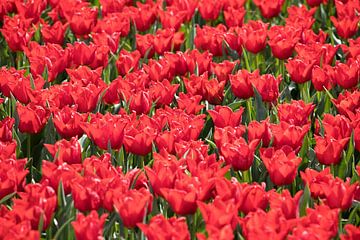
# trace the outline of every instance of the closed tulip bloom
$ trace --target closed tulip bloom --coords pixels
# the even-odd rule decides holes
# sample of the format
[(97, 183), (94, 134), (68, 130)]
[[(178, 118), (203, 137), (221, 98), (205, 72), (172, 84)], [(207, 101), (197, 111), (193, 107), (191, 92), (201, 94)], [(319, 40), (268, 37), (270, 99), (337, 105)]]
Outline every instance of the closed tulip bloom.
[(15, 119), (14, 118), (6, 117), (4, 119), (0, 121), (0, 141), (1, 141), (5, 142), (12, 141), (12, 129), (14, 125), (15, 121)]
[(68, 23), (62, 24), (61, 21), (57, 21), (51, 26), (45, 23), (43, 25), (41, 29), (41, 33), (44, 41), (46, 43), (52, 43), (62, 45), (64, 41), (65, 33), (66, 30), (69, 24)]
[(232, 91), (235, 96), (242, 99), (247, 99), (254, 96), (254, 92), (252, 84), (252, 79), (260, 77), (259, 72), (259, 70), (255, 70), (255, 71), (251, 73), (249, 72), (245, 69), (241, 69), (235, 74), (229, 75), (231, 86)]
[(335, 67), (334, 68), (334, 74), (336, 82), (338, 85), (345, 89), (348, 89), (356, 87), (360, 80), (360, 62), (357, 60), (352, 61), (350, 58), (346, 63), (336, 63)]
[(290, 124), (296, 125), (297, 126), (301, 126), (305, 125), (310, 122), (309, 121), (309, 117), (315, 107), (315, 105), (310, 103), (308, 104), (304, 104), (306, 103), (302, 100), (293, 100), (289, 103), (285, 103), (278, 105), (278, 113), (279, 119), (280, 121), (284, 121)]
[(124, 130), (127, 123), (126, 119), (118, 115), (112, 115), (108, 113), (104, 115), (98, 114), (92, 115), (89, 123), (80, 123), (81, 127), (91, 140), (93, 140), (96, 145), (103, 150), (108, 150), (110, 146), (112, 149), (121, 149), (124, 137)]
[(331, 208), (340, 208), (344, 211), (351, 207), (352, 203), (354, 199), (355, 191), (359, 183), (355, 183), (351, 184), (349, 179), (348, 179), (344, 182), (343, 180), (339, 178), (335, 178), (335, 180), (330, 182), (330, 184), (324, 186), (325, 194), (325, 203)]
[(230, 108), (226, 106), (217, 106), (216, 105), (215, 110), (208, 110), (209, 115), (210, 115), (213, 120), (215, 126), (221, 128), (228, 126), (235, 127), (239, 126), (241, 122), (242, 116), (244, 109), (241, 107), (238, 111), (234, 111)]
[(190, 240), (190, 235), (186, 221), (185, 217), (172, 217), (168, 219), (163, 216), (164, 215), (159, 214), (151, 218), (149, 224), (138, 223), (137, 225), (149, 240), (156, 240), (160, 238), (167, 239)]
[(355, 226), (351, 224), (346, 224), (344, 227), (346, 233), (341, 234), (340, 237), (341, 240), (355, 240), (360, 238), (360, 228)]
[(17, 109), (19, 117), (19, 130), (24, 133), (35, 134), (39, 133), (45, 126), (47, 122), (49, 115), (49, 114), (48, 110), (39, 105), (31, 104), (24, 106), (20, 104), (17, 104)]
[(360, 19), (360, 17), (356, 16), (349, 16), (334, 18), (336, 17), (332, 16), (330, 18), (332, 22), (336, 29), (337, 34), (342, 38), (345, 39), (347, 39), (355, 35), (358, 29), (358, 23)]
[(299, 217), (299, 212), (298, 205), (301, 197), (303, 193), (302, 189), (296, 193), (294, 197), (292, 197), (289, 191), (290, 190), (284, 189), (281, 193), (274, 192), (274, 191), (270, 192), (269, 196), (270, 204), (270, 209), (280, 209), (285, 217), (287, 218), (285, 219), (294, 219), (298, 217)]
[(142, 188), (139, 190), (132, 189), (120, 195), (115, 197), (114, 204), (116, 210), (119, 214), (122, 220), (125, 227), (130, 228), (134, 228), (139, 223), (143, 222), (144, 217), (151, 213), (152, 207), (153, 196), (149, 191), (144, 188)]
[(222, 156), (223, 156), (227, 164), (231, 165), (235, 171), (242, 170), (240, 171), (245, 171), (249, 169), (252, 164), (254, 159), (254, 155), (256, 148), (260, 141), (259, 139), (254, 140), (248, 144), (246, 142), (243, 138), (239, 138), (232, 143), (224, 143), (220, 148)]
[(299, 84), (301, 84), (311, 80), (311, 76), (313, 67), (315, 63), (316, 62), (306, 62), (300, 59), (296, 58), (292, 59), (289, 59), (287, 63), (285, 65), (288, 72), (290, 76), (291, 80)]
[(264, 23), (260, 20), (256, 21), (250, 20), (249, 22), (243, 25), (239, 32), (240, 39), (241, 39), (246, 50), (250, 52), (255, 54), (261, 51), (266, 47), (267, 29), (269, 24), (268, 23)]
[(216, 20), (218, 17), (223, 6), (223, 2), (222, 1), (212, 0), (209, 1), (201, 0), (199, 2), (199, 11), (201, 16), (206, 20)]
[(316, 145), (314, 149), (318, 160), (321, 164), (330, 165), (335, 165), (340, 163), (341, 159), (342, 152), (346, 146), (349, 141), (350, 138), (336, 139), (329, 137), (324, 137), (316, 136), (315, 134)]
[(292, 27), (273, 26), (268, 32), (269, 39), (268, 43), (271, 48), (271, 49), (273, 56), (279, 59), (286, 59), (292, 56), (292, 54), (295, 48), (295, 46), (300, 39), (300, 34), (301, 34), (299, 30)]
[(76, 136), (78, 137), (82, 136), (84, 132), (80, 125), (80, 123), (86, 122), (88, 117), (88, 114), (82, 114), (77, 112), (76, 109), (65, 106), (64, 108), (60, 110), (53, 113), (53, 119), (52, 119), (56, 130), (59, 134), (60, 136), (64, 138), (69, 139)]
[(261, 96), (263, 101), (266, 102), (276, 102), (279, 96), (279, 87), (282, 80), (282, 76), (280, 74), (279, 76), (275, 78), (272, 74), (264, 74), (257, 78), (252, 78), (252, 83)]
[(296, 156), (295, 152), (289, 146), (285, 146), (280, 149), (276, 150), (274, 148), (260, 149), (260, 155), (263, 162), (266, 168), (270, 175), (270, 178), (273, 183), (278, 186), (287, 185), (291, 184), (294, 180), (297, 174), (297, 170), (302, 160), (301, 158)]
[(331, 66), (327, 65), (326, 65), (322, 68), (316, 65), (315, 65), (312, 70), (311, 76), (311, 80), (314, 87), (317, 91), (325, 91), (325, 89), (329, 90), (333, 88), (334, 83), (332, 78), (328, 71)]
[(64, 139), (61, 140), (55, 143), (54, 145), (50, 144), (44, 144), (44, 145), (50, 153), (55, 159), (54, 160), (58, 163), (62, 164), (61, 163), (65, 162), (71, 164), (80, 164), (82, 161), (81, 150), (81, 146), (77, 138), (73, 137), (68, 141)]
[(263, 17), (268, 18), (268, 19), (276, 16), (281, 12), (282, 6), (285, 1), (283, 0), (254, 0), (254, 4), (259, 8)]
[(103, 226), (107, 217), (108, 214), (104, 214), (100, 217), (97, 212), (93, 210), (86, 217), (84, 214), (80, 213), (77, 214), (76, 220), (71, 223), (74, 229), (75, 235), (77, 240), (96, 240), (103, 239)]
[(245, 184), (241, 184), (241, 191), (238, 202), (239, 206), (239, 211), (240, 211), (246, 214), (257, 211), (259, 209), (265, 210), (268, 206), (269, 202), (269, 198), (268, 194), (265, 190), (265, 185), (263, 184), (261, 185), (257, 183), (253, 183), (251, 184), (243, 183)]

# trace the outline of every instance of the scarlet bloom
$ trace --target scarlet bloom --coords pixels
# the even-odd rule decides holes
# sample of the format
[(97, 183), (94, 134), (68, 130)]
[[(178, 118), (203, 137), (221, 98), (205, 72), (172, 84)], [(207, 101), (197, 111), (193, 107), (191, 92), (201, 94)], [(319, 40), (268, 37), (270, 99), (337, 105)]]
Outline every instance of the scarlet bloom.
[(99, 219), (99, 217), (97, 212), (93, 210), (86, 216), (85, 217), (82, 213), (78, 213), (75, 221), (71, 222), (74, 229), (75, 235), (77, 240), (97, 240), (102, 239), (103, 233), (103, 226), (107, 217), (107, 214), (103, 214)]
[(37, 183), (35, 184), (27, 184), (24, 189), (24, 192), (19, 192), (18, 194), (20, 198), (16, 199), (13, 199), (14, 204), (12, 210), (15, 216), (22, 221), (26, 220), (31, 222), (32, 229), (38, 229), (41, 218), (43, 221), (43, 230), (47, 229), (47, 227), (51, 224), (52, 216), (56, 210), (57, 202), (57, 198), (55, 190), (49, 186), (47, 182), (43, 182), (42, 184)]
[(309, 121), (309, 117), (315, 107), (315, 105), (310, 103), (308, 104), (304, 104), (306, 103), (302, 100), (292, 100), (291, 103), (285, 103), (278, 105), (278, 113), (279, 119), (280, 121), (284, 121), (290, 124), (296, 125), (297, 126), (301, 126), (305, 125), (310, 122)]
[(270, 127), (269, 119), (267, 119), (260, 122), (256, 121), (251, 121), (248, 126), (248, 139), (250, 142), (256, 139), (258, 139), (262, 141), (262, 145), (263, 147), (267, 147), (269, 145), (272, 138), (273, 136)]
[(99, 113), (92, 115), (89, 123), (80, 123), (80, 125), (83, 130), (88, 136), (92, 140), (93, 140), (98, 147), (104, 150), (108, 150), (110, 146), (112, 149), (120, 149), (122, 145), (124, 136), (124, 130), (127, 123), (127, 120), (121, 116), (117, 115), (112, 115), (107, 112), (104, 116)]
[(233, 72), (234, 68), (238, 62), (238, 61), (231, 62), (227, 60), (224, 61), (220, 63), (211, 62), (211, 72), (215, 74), (219, 82), (225, 81), (226, 83), (229, 79), (229, 75)]
[(293, 28), (294, 27), (273, 26), (268, 32), (269, 39), (268, 43), (271, 48), (271, 49), (273, 56), (279, 59), (285, 59), (289, 58), (292, 54), (295, 48), (296, 43), (300, 40), (300, 30)]
[(176, 92), (179, 86), (179, 84), (171, 84), (168, 80), (164, 80), (161, 82), (153, 82), (149, 88), (150, 93), (150, 97), (151, 95), (153, 101), (155, 102), (157, 107), (160, 107), (166, 105), (170, 105), (172, 102), (174, 98)]
[[(25, 170), (26, 159), (21, 159), (17, 160), (13, 159), (3, 159), (0, 155), (0, 176), (1, 180), (0, 187), (0, 199), (1, 199), (11, 193), (16, 192), (23, 188), (25, 178), (29, 170)], [(1, 148), (0, 146), (0, 150), (2, 150)]]
[(160, 55), (161, 55), (166, 51), (171, 51), (174, 35), (174, 29), (160, 29), (156, 31), (156, 34), (154, 38), (154, 45), (153, 45), (156, 52), (157, 53)]
[(248, 144), (246, 142), (243, 138), (239, 138), (234, 141), (235, 142), (229, 143), (224, 143), (220, 148), (222, 156), (223, 156), (227, 164), (231, 165), (234, 169), (234, 170), (239, 171), (237, 170), (245, 171), (249, 169), (253, 162), (254, 157), (254, 153), (258, 144), (259, 144), (260, 140), (254, 140)]
[(200, 104), (202, 97), (201, 95), (195, 95), (185, 94), (181, 92), (180, 91), (179, 97), (177, 100), (178, 105), (179, 109), (185, 110), (184, 111), (188, 114), (197, 114), (200, 110), (204, 108), (204, 107), (205, 106)]
[(340, 208), (344, 211), (346, 211), (351, 205), (354, 198), (356, 187), (357, 189), (358, 183), (351, 184), (349, 179), (347, 179), (345, 183), (342, 179), (341, 179), (337, 177), (332, 181), (329, 182), (329, 184), (324, 185), (325, 199), (325, 203), (331, 208)]
[(77, 106), (77, 110), (80, 112), (84, 113), (93, 111), (96, 107), (101, 93), (104, 89), (103, 87), (95, 85), (91, 83), (86, 86), (81, 86), (77, 84), (72, 85), (70, 94), (74, 102)]
[(92, 29), (96, 24), (98, 14), (98, 10), (96, 8), (92, 8), (85, 6), (79, 8), (79, 7), (74, 9), (73, 13), (70, 15), (66, 15), (66, 17), (69, 23), (71, 30), (78, 36), (83, 36), (90, 33)]
[(342, 152), (346, 146), (349, 141), (349, 138), (337, 139), (330, 137), (322, 137), (315, 135), (316, 145), (314, 149), (318, 160), (321, 163), (326, 165), (339, 164), (341, 160), (341, 156)]
[(243, 7), (239, 8), (236, 8), (230, 7), (225, 10), (224, 9), (224, 14), (225, 22), (228, 27), (240, 27), (243, 25), (243, 21), (246, 14), (246, 12), (244, 8)]
[(129, 100), (129, 108), (131, 111), (135, 111), (137, 115), (144, 114), (148, 114), (152, 105), (152, 101), (149, 95), (149, 92), (147, 91), (140, 91), (132, 95)]
[(296, 193), (294, 197), (291, 196), (290, 192), (286, 189), (285, 189), (280, 193), (279, 193), (272, 191), (269, 193), (270, 205), (270, 209), (272, 210), (276, 209), (280, 209), (285, 217), (287, 218), (285, 219), (293, 219), (299, 217), (299, 213), (298, 206), (300, 199), (303, 193), (302, 189)]
[(58, 132), (61, 137), (68, 139), (75, 136), (80, 137), (84, 132), (79, 124), (87, 121), (88, 115), (89, 114), (81, 114), (76, 111), (76, 108), (71, 108), (67, 106), (66, 106), (60, 110), (54, 112), (53, 115), (53, 119), (52, 119), (57, 132)]
[(289, 59), (287, 63), (285, 65), (288, 72), (292, 81), (293, 81), (300, 84), (309, 81), (311, 78), (312, 70), (315, 63), (316, 62), (306, 62), (300, 59), (296, 58), (292, 59)]
[(348, 89), (352, 88), (356, 86), (360, 80), (360, 61), (356, 60), (349, 59), (346, 63), (343, 63), (337, 62), (334, 68), (334, 78), (337, 84), (341, 86), (343, 88)]
[(81, 148), (80, 143), (79, 143), (77, 138), (73, 137), (68, 141), (64, 139), (57, 142), (53, 145), (49, 144), (44, 144), (44, 145), (50, 153), (55, 159), (54, 160), (58, 163), (60, 164), (64, 162), (71, 164), (80, 164), (82, 160), (81, 153)]
[(175, 6), (169, 6), (163, 11), (158, 11), (158, 12), (163, 29), (172, 28), (176, 31), (178, 31), (181, 25), (185, 20), (187, 16), (187, 12), (184, 10), (182, 10)]
[[(270, 238), (274, 239), (286, 239), (289, 229), (286, 218), (285, 218), (280, 210), (272, 210), (268, 212), (261, 210), (256, 211), (248, 214), (245, 218), (240, 220), (240, 223), (242, 227), (244, 235), (246, 239), (260, 239), (272, 237)], [(266, 228), (262, 227), (266, 225)]]
[(267, 18), (271, 18), (277, 16), (281, 11), (282, 6), (284, 2), (284, 0), (278, 0), (274, 1), (268, 0), (254, 0), (254, 4), (259, 8), (263, 17)]
[(260, 185), (257, 183), (247, 184), (249, 183), (243, 183), (245, 184), (241, 184), (241, 188), (242, 192), (241, 193), (238, 201), (239, 207), (239, 211), (240, 211), (246, 214), (256, 211), (259, 209), (265, 210), (268, 206), (269, 202), (269, 198), (268, 194), (265, 190), (265, 184)]
[(340, 235), (340, 239), (343, 240), (354, 240), (360, 238), (360, 228), (355, 226), (351, 224), (348, 224), (344, 226), (346, 233)]
[(325, 91), (325, 89), (329, 90), (332, 89), (332, 88), (334, 84), (332, 79), (328, 72), (330, 67), (332, 66), (327, 65), (323, 66), (323, 68), (318, 67), (320, 66), (315, 65), (312, 70), (312, 73), (311, 80), (314, 87), (317, 91)]
[(266, 47), (267, 29), (269, 24), (268, 23), (264, 23), (260, 20), (256, 21), (250, 20), (249, 22), (243, 25), (239, 32), (239, 35), (247, 51), (251, 52), (255, 54), (261, 51)]
[(333, 181), (334, 177), (330, 172), (330, 168), (328, 167), (323, 170), (319, 172), (310, 168), (306, 168), (304, 172), (300, 172), (300, 175), (305, 184), (309, 186), (311, 193), (312, 197), (316, 198), (318, 197), (325, 198), (325, 194), (324, 185), (326, 185)]
[(0, 141), (6, 142), (11, 141), (12, 141), (12, 129), (14, 125), (15, 121), (15, 119), (13, 118), (7, 117), (0, 121)]
[(175, 182), (174, 188), (164, 188), (160, 189), (162, 195), (170, 205), (173, 211), (177, 214), (183, 215), (194, 214), (197, 208), (197, 202), (198, 198), (197, 193), (198, 190), (194, 184), (190, 185), (189, 183), (195, 183), (190, 179), (185, 180), (183, 179), (176, 179)]
[(208, 1), (202, 0), (200, 0), (198, 5), (200, 14), (205, 20), (213, 20), (217, 19), (223, 6), (223, 2), (222, 1), (212, 0)]
[(62, 24), (61, 21), (57, 21), (51, 26), (45, 23), (42, 25), (41, 32), (43, 39), (45, 43), (52, 43), (62, 45), (64, 41), (65, 33), (66, 30), (69, 24), (68, 23)]
[(152, 205), (153, 197), (151, 193), (147, 190), (144, 187), (139, 190), (132, 189), (126, 192), (115, 197), (114, 202), (114, 206), (116, 210), (119, 214), (123, 222), (124, 226), (128, 228), (132, 228), (143, 221), (144, 217), (150, 213), (152, 209)]
[(9, 47), (12, 51), (22, 51), (27, 46), (31, 39), (34, 33), (34, 31), (29, 29), (32, 20), (30, 19), (23, 19), (20, 15), (16, 15), (13, 17), (5, 16), (4, 19), (4, 23), (2, 29), (0, 30), (4, 37)]
[(237, 220), (237, 206), (234, 200), (234, 199), (229, 200), (227, 201), (223, 201), (220, 197), (216, 197), (214, 201), (212, 203), (208, 204), (199, 201), (198, 204), (201, 213), (206, 224), (206, 226), (210, 226), (210, 225), (219, 229), (227, 225), (231, 225), (233, 230), (234, 229), (236, 228)]
[(252, 84), (252, 79), (260, 77), (259, 71), (258, 69), (251, 73), (249, 72), (245, 69), (240, 69), (236, 74), (230, 75), (229, 79), (230, 77), (231, 88), (235, 96), (239, 98), (246, 99), (253, 97), (254, 93)]
[(336, 29), (337, 33), (341, 38), (346, 39), (347, 39), (355, 35), (358, 29), (358, 23), (360, 19), (360, 17), (358, 16), (349, 16), (351, 15), (342, 17), (335, 18), (334, 16), (330, 16), (330, 18)]
[(282, 76), (280, 75), (276, 78), (271, 74), (264, 74), (259, 77), (255, 78), (252, 78), (252, 83), (261, 96), (263, 101), (266, 102), (273, 102), (277, 101), (279, 94), (279, 87), (280, 83), (282, 80)]
[(285, 146), (280, 149), (276, 150), (274, 148), (260, 149), (260, 155), (263, 162), (266, 168), (270, 175), (270, 179), (274, 184), (279, 186), (291, 184), (294, 180), (297, 174), (297, 170), (302, 160), (301, 158), (297, 157), (294, 151), (289, 146)]
[(310, 124), (307, 124), (301, 127), (299, 126), (292, 125), (283, 121), (282, 121), (278, 124), (273, 124), (272, 123), (271, 128), (274, 138), (273, 146), (277, 149), (282, 147), (283, 146), (287, 145), (291, 147), (297, 152), (300, 150), (305, 134), (306, 135), (310, 128)]
[(140, 61), (141, 56), (140, 52), (137, 50), (136, 50), (132, 52), (127, 52), (126, 50), (122, 49), (119, 54), (119, 57), (117, 61), (116, 62), (116, 66), (119, 74), (123, 76), (130, 72), (130, 71), (134, 71), (138, 69), (139, 59)]
[(151, 152), (152, 148), (152, 144), (157, 134), (157, 133), (156, 129), (155, 129), (150, 126), (138, 126), (137, 128), (135, 124), (128, 126), (125, 131), (124, 144), (126, 151), (131, 152), (131, 153), (144, 156)]
[(188, 230), (188, 227), (186, 223), (186, 219), (183, 217), (178, 217), (180, 218), (173, 217), (166, 219), (163, 215), (159, 214), (151, 218), (148, 225), (142, 223), (138, 223), (137, 225), (149, 240), (156, 240), (160, 238), (169, 239), (190, 240), (190, 234)]
[(216, 105), (215, 110), (208, 110), (209, 115), (210, 115), (213, 120), (215, 126), (221, 128), (228, 126), (235, 127), (239, 126), (241, 122), (242, 114), (244, 110), (245, 109), (241, 108), (237, 111), (235, 112), (230, 108), (227, 106), (217, 106)]
[(36, 134), (38, 133), (43, 129), (47, 122), (49, 115), (49, 114), (48, 110), (39, 105), (37, 105), (30, 103), (30, 104), (26, 106), (20, 105), (22, 104), (17, 104), (17, 110), (19, 117), (19, 130), (24, 133)]

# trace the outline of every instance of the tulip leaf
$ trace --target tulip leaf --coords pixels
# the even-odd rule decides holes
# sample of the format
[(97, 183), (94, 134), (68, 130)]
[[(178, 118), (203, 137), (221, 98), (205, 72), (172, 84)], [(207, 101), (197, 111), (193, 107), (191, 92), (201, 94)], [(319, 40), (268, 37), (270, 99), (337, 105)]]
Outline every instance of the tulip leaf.
[(57, 196), (59, 209), (60, 208), (66, 207), (66, 201), (64, 189), (63, 185), (62, 180), (60, 180), (57, 191)]
[(299, 212), (301, 217), (306, 215), (306, 210), (309, 205), (311, 198), (310, 190), (308, 185), (306, 185), (302, 196), (301, 197), (299, 204)]
[(264, 102), (263, 103), (262, 98), (258, 91), (254, 88), (255, 100), (256, 118), (257, 121), (259, 121), (263, 120), (267, 118), (267, 111)]
[(16, 192), (12, 192), (14, 193), (11, 193), (3, 197), (0, 201), (0, 205), (5, 203), (14, 196), (16, 195)]
[[(352, 134), (350, 139), (346, 153), (345, 152), (344, 157), (339, 165), (338, 176), (343, 179), (346, 177), (351, 170), (351, 166), (352, 166), (350, 161), (353, 156), (354, 152), (354, 134)], [(350, 171), (349, 170), (350, 167)]]

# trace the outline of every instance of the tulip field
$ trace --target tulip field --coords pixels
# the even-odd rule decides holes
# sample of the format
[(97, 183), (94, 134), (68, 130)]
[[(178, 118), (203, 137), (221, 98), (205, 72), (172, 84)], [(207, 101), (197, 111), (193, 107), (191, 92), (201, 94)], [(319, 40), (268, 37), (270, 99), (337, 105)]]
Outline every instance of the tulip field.
[(360, 0), (0, 0), (0, 240), (100, 240), (104, 239), (146, 240), (246, 240), (324, 240), (328, 239), (360, 240)]

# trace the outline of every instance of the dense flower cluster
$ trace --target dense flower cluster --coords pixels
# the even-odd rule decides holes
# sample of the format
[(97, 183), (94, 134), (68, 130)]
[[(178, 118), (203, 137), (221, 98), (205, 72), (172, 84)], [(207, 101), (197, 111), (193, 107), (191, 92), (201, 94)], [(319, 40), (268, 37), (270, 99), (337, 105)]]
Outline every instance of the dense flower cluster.
[(1, 0), (0, 8), (0, 239), (74, 239), (83, 240), (116, 239), (235, 239), (360, 239), (360, 30), (360, 2), (356, 0), (316, 0), (296, 1), (274, 0), (91, 0)]

